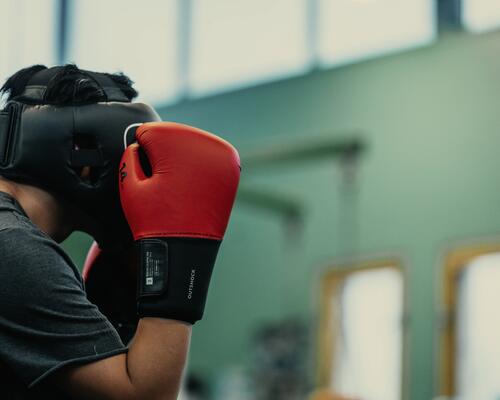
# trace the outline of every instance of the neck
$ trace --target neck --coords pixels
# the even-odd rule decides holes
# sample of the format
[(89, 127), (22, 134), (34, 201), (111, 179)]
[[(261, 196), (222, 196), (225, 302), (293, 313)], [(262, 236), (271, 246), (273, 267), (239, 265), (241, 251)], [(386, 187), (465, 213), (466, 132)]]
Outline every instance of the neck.
[(48, 192), (34, 186), (16, 183), (4, 179), (0, 179), (0, 190), (9, 194), (17, 200), (27, 215), (34, 224), (53, 239), (58, 242), (63, 241), (73, 230), (65, 216), (64, 209), (60, 202), (52, 195)]

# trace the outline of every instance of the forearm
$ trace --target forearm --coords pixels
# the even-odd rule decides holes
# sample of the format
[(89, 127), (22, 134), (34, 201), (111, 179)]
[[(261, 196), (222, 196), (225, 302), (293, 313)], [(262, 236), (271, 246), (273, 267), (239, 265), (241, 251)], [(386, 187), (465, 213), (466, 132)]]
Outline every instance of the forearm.
[(128, 353), (121, 354), (94, 362), (78, 366), (64, 368), (56, 372), (52, 378), (54, 384), (70, 394), (72, 398), (86, 400), (140, 400), (144, 399), (153, 400), (176, 400), (187, 356), (191, 332), (191, 325), (178, 321), (154, 318), (142, 318), (139, 323), (136, 335), (130, 345)]
[(136, 334), (130, 345), (126, 361), (127, 370), (131, 385), (138, 398), (157, 399), (176, 399), (177, 397), (188, 351), (191, 333), (191, 325), (182, 322), (157, 318), (144, 318), (140, 320)]

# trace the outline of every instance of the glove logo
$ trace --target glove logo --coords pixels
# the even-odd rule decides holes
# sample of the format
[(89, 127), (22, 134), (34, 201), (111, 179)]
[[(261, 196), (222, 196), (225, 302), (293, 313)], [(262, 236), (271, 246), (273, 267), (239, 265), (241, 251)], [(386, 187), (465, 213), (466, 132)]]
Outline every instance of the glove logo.
[(120, 181), (122, 184), (124, 180), (127, 176), (127, 172), (124, 170), (126, 167), (126, 163), (124, 162), (120, 168), (119, 170), (120, 176)]
[(190, 301), (192, 299), (193, 293), (194, 283), (196, 271), (197, 270), (193, 269), (191, 271), (189, 287), (188, 288), (188, 293), (187, 297)]

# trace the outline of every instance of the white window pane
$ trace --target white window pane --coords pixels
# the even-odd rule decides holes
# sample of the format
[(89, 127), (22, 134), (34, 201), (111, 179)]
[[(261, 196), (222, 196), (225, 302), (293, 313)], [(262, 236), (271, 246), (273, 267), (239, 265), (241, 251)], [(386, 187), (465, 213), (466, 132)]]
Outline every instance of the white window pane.
[(432, 40), (435, 34), (435, 28), (434, 13), (435, 1), (431, 0), (318, 0), (320, 4), (319, 15), (320, 22), (319, 35), (319, 56), (322, 63), (328, 65), (342, 64), (404, 48), (410, 47), (427, 43)]
[(56, 17), (56, 0), (0, 0), (0, 46), (2, 53), (0, 60), (0, 85), (11, 75), (20, 69), (35, 64), (44, 64), (50, 66), (55, 63)]
[(456, 367), (457, 379), (457, 391), (463, 399), (500, 399), (500, 315), (499, 311), (500, 297), (500, 253), (477, 257), (465, 270), (461, 278), (458, 290), (457, 337), (457, 363)]
[(462, 0), (462, 22), (467, 29), (474, 32), (482, 32), (494, 29), (500, 27), (500, 2), (493, 0)]
[(401, 272), (391, 268), (383, 268), (374, 270), (355, 272), (347, 278), (342, 291), (340, 302), (341, 308), (340, 313), (341, 317), (338, 328), (341, 333), (337, 338), (336, 351), (336, 362), (332, 378), (333, 388), (336, 392), (369, 400), (399, 400), (401, 396), (402, 372), (402, 347), (403, 333), (402, 328), (403, 306), (403, 282)]
[(177, 2), (173, 0), (145, 0), (125, 3), (120, 0), (75, 0), (72, 15), (72, 32), (70, 44), (69, 61), (76, 63), (79, 67), (100, 72), (123, 72), (136, 82), (134, 87), (140, 92), (140, 99), (149, 102), (158, 102), (167, 101), (177, 94), (178, 89), (177, 84), (178, 80), (176, 64), (177, 56), (176, 36), (177, 30)]
[(239, 87), (253, 83), (304, 71), (308, 60), (306, 44), (306, 0), (193, 0), (193, 5), (190, 65), (190, 87), (193, 93), (200, 94), (223, 89)]

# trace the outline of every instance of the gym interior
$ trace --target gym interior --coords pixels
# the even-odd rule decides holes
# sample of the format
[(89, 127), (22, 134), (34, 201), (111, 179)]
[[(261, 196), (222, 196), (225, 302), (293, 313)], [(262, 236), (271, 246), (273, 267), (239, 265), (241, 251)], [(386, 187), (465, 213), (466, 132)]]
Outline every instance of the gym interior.
[[(152, 104), (164, 120), (189, 124), (214, 133), (231, 142), (241, 154), (242, 170), (239, 192), (215, 269), (203, 320), (195, 325), (181, 399), (251, 400), (336, 399), (391, 400), (497, 400), (500, 396), (500, 219), (500, 4), (488, 0), (145, 0), (0, 0), (0, 80), (26, 65), (71, 63), (95, 71), (124, 72), (134, 80), (141, 101)], [(62, 244), (81, 268), (93, 238), (77, 232)]]

